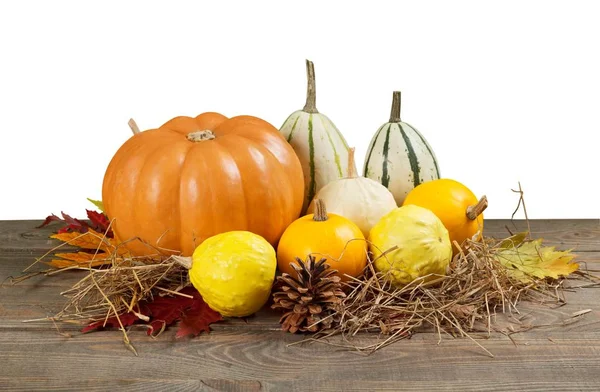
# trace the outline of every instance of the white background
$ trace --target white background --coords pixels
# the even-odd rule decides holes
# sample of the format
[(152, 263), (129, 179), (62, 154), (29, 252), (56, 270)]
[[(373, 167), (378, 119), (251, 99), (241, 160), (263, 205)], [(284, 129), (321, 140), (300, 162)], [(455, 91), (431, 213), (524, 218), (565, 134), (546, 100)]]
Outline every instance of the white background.
[(317, 82), (317, 107), (334, 121), (351, 145), (356, 146), (359, 169), (373, 132), (388, 119), (393, 89), (403, 91), (402, 119), (422, 131), (436, 152), (443, 175), (466, 183), (478, 196), (486, 194), (491, 202), (486, 218), (509, 218), (519, 197), (511, 191), (521, 180), (530, 218), (599, 218), (600, 208), (598, 188), (600, 112), (600, 15), (594, 2), (572, 1), (364, 2), (360, 5), (320, 1), (227, 2), (223, 1), (197, 2), (101, 1), (1, 1), (0, 6), (0, 219), (40, 218), (62, 210), (80, 218), (91, 206), (85, 197), (100, 198), (104, 170), (117, 148), (131, 135), (126, 122), (133, 116), (143, 130), (154, 127), (177, 115), (194, 115), (206, 111), (219, 111), (226, 115), (253, 114), (279, 127), (290, 113), (304, 106), (306, 58), (315, 61)]

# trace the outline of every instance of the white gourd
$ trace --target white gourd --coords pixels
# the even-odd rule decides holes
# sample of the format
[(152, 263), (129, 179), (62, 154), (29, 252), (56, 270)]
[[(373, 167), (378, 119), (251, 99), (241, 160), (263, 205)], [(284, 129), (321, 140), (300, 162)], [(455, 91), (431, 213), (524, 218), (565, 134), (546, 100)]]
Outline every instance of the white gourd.
[(305, 184), (304, 202), (302, 212), (306, 211), (307, 206), (321, 188), (330, 182), (343, 177), (347, 171), (348, 147), (346, 140), (330, 119), (324, 114), (319, 112), (316, 107), (316, 91), (314, 65), (311, 61), (306, 60), (308, 82), (306, 103), (303, 109), (294, 112), (286, 119), (279, 131), (292, 146), (300, 160), (304, 175)]
[(358, 176), (354, 160), (354, 148), (350, 148), (348, 159), (348, 170), (347, 177), (331, 182), (321, 189), (309, 206), (308, 213), (312, 213), (314, 209), (314, 200), (322, 199), (327, 206), (328, 212), (344, 216), (356, 224), (367, 238), (372, 227), (385, 215), (398, 207), (394, 198), (388, 189), (378, 182), (367, 178)]
[(401, 96), (399, 91), (394, 91), (390, 120), (379, 128), (373, 137), (368, 148), (364, 166), (363, 175), (379, 182), (389, 189), (394, 196), (398, 205), (401, 206), (408, 193), (419, 184), (440, 178), (440, 172), (436, 157), (430, 145), (417, 129), (400, 119)]

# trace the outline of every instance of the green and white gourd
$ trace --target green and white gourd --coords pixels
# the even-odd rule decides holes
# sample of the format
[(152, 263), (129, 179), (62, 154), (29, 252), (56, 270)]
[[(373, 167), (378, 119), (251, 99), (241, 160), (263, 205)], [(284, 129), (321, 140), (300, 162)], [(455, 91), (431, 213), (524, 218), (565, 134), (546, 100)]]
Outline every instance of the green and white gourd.
[(314, 65), (311, 61), (306, 60), (308, 82), (306, 103), (303, 109), (296, 111), (289, 116), (280, 128), (280, 132), (292, 146), (299, 158), (303, 169), (305, 184), (304, 202), (302, 210), (304, 214), (309, 204), (320, 189), (325, 185), (344, 176), (347, 172), (348, 153), (349, 147), (344, 137), (330, 119), (324, 114), (319, 112), (316, 107), (316, 91)]
[(364, 177), (370, 178), (379, 182), (390, 190), (400, 207), (408, 193), (415, 187), (422, 183), (440, 178), (440, 172), (436, 157), (431, 147), (419, 131), (409, 124), (400, 120), (401, 96), (399, 91), (394, 91), (390, 120), (379, 128), (373, 137), (367, 150), (364, 166)]

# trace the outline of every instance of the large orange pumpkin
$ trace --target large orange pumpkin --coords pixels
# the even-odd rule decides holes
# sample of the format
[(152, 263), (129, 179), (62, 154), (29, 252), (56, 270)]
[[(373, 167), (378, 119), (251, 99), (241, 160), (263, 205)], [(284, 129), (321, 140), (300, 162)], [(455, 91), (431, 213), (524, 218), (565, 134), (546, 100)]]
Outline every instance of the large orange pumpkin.
[(207, 238), (226, 231), (245, 230), (259, 234), (275, 246), (286, 227), (299, 216), (303, 202), (304, 183), (301, 165), (293, 149), (273, 126), (264, 120), (250, 116), (238, 116), (230, 119), (218, 113), (203, 113), (194, 118), (182, 116), (174, 118), (158, 128), (138, 133), (123, 144), (112, 159), (106, 171), (103, 184), (102, 197), (106, 213), (110, 219), (114, 219), (114, 230), (119, 240), (126, 242), (125, 246), (135, 255), (180, 252), (184, 255), (191, 255), (196, 247)]

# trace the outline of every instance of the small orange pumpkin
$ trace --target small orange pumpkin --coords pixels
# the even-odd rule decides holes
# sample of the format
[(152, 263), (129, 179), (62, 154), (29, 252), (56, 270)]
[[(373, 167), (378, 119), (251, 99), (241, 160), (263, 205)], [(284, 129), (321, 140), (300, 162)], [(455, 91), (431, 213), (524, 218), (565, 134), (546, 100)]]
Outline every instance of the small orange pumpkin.
[[(137, 133), (123, 144), (113, 157), (105, 173), (102, 192), (104, 207), (109, 218), (114, 220), (114, 230), (118, 238), (126, 242), (125, 246), (135, 255), (155, 254), (159, 251), (180, 252), (184, 255), (191, 255), (196, 247), (207, 238), (226, 231), (245, 230), (258, 234), (275, 246), (285, 228), (299, 216), (303, 202), (304, 183), (301, 165), (293, 149), (270, 123), (252, 116), (239, 116), (229, 119), (221, 114), (208, 112), (194, 118), (182, 116), (171, 119), (159, 128)], [(137, 237), (143, 241), (126, 241)]]
[(456, 254), (458, 250), (454, 244), (455, 240), (460, 246), (467, 239), (478, 239), (482, 237), (484, 222), (483, 212), (489, 204), (485, 195), (479, 201), (471, 190), (461, 183), (451, 179), (437, 179), (420, 184), (408, 193), (402, 205), (415, 205), (429, 209), (441, 220), (448, 231), (454, 252)]
[(337, 270), (342, 282), (350, 279), (345, 274), (356, 278), (361, 274), (367, 263), (367, 244), (363, 234), (359, 227), (348, 219), (339, 215), (327, 213), (325, 204), (322, 199), (315, 199), (315, 213), (303, 216), (295, 221), (287, 228), (282, 236), (277, 249), (277, 255), (278, 267), (281, 272), (296, 276), (295, 271), (289, 263), (297, 263), (296, 257), (304, 260), (307, 256), (312, 255), (317, 259), (326, 258), (331, 268)]

